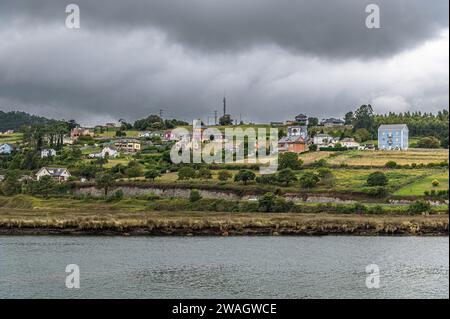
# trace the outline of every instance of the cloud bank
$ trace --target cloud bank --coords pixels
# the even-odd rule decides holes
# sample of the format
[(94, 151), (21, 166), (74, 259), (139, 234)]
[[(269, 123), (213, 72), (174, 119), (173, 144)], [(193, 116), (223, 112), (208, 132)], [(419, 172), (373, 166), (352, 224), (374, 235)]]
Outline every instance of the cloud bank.
[(35, 1), (7, 0), (0, 3), (0, 110), (19, 109), (56, 118), (73, 118), (88, 124), (123, 118), (131, 121), (163, 109), (166, 116), (186, 119), (201, 118), (212, 123), (215, 110), (221, 111), (221, 97), (226, 94), (230, 111), (234, 117), (256, 122), (288, 119), (301, 112), (313, 116), (339, 116), (363, 103), (371, 103), (377, 112), (419, 110), (434, 111), (448, 106), (449, 64), (448, 1), (433, 2), (396, 0), (377, 1), (381, 10), (381, 29), (365, 28), (365, 6), (372, 1), (345, 0), (341, 1), (255, 0), (238, 1), (184, 0), (76, 1), (81, 10), (81, 30), (65, 29), (65, 4), (55, 0)]

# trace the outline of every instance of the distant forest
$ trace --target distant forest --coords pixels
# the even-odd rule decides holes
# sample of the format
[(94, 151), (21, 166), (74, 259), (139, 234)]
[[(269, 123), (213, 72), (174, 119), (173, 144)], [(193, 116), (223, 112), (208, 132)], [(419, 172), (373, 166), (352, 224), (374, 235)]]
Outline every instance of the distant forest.
[(47, 118), (29, 114), (24, 112), (15, 111), (9, 112), (0, 111), (0, 132), (8, 130), (19, 130), (19, 128), (23, 126), (44, 125), (52, 125), (61, 122), (56, 120), (51, 119), (47, 119)]

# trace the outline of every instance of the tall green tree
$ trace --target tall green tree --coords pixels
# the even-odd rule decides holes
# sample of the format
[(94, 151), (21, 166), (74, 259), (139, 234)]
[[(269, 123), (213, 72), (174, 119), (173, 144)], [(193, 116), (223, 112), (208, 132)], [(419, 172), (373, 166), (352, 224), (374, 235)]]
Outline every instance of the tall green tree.
[(235, 182), (239, 182), (241, 181), (245, 184), (243, 185), (247, 185), (248, 182), (254, 180), (256, 177), (255, 173), (249, 170), (240, 170), (235, 176), (234, 178)]
[(363, 105), (359, 107), (356, 111), (354, 115), (353, 126), (354, 131), (356, 132), (356, 130), (361, 129), (365, 129), (372, 134), (375, 132), (375, 122), (373, 110), (371, 105), (367, 105)]
[(104, 195), (107, 196), (108, 194), (109, 189), (115, 185), (115, 177), (111, 174), (106, 173), (99, 175), (96, 179), (96, 187), (104, 190)]
[(279, 167), (280, 169), (284, 169), (289, 168), (293, 170), (298, 170), (302, 168), (303, 162), (303, 161), (299, 159), (298, 154), (293, 152), (287, 152), (279, 155)]
[(297, 178), (295, 174), (291, 169), (287, 168), (282, 170), (278, 173), (278, 181), (285, 184), (287, 186), (292, 182), (298, 181), (297, 180)]

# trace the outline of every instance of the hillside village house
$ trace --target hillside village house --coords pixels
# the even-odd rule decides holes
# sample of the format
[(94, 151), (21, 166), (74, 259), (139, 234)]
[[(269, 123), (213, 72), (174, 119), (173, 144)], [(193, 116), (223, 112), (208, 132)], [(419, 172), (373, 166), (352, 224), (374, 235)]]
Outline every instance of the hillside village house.
[(320, 146), (327, 146), (331, 144), (334, 144), (336, 141), (333, 137), (327, 134), (319, 133), (320, 134), (316, 134), (313, 139), (313, 144)]
[(287, 135), (290, 136), (299, 136), (303, 138), (305, 141), (308, 137), (308, 133), (307, 126), (289, 126), (287, 130)]
[(381, 125), (378, 129), (378, 148), (382, 150), (407, 150), (409, 146), (409, 132), (408, 128), (406, 124), (391, 124), (387, 125)]
[(273, 127), (280, 127), (284, 126), (284, 123), (283, 122), (273, 121), (269, 123), (271, 124), (270, 125)]
[(0, 147), (0, 154), (11, 154), (13, 150), (13, 147), (9, 144), (1, 144)]
[(143, 132), (139, 132), (138, 135), (139, 138), (147, 138), (158, 137), (162, 138), (163, 137), (163, 133), (158, 131), (152, 131), (154, 132), (146, 131), (141, 131)]
[(66, 135), (64, 135), (63, 138), (63, 144), (66, 145), (73, 145), (74, 141), (70, 136)]
[(111, 158), (115, 158), (119, 156), (119, 153), (115, 147), (105, 146), (102, 150), (102, 151), (98, 153), (95, 153), (89, 154), (90, 159), (91, 158), (107, 158), (105, 157)]
[(354, 138), (344, 138), (338, 142), (344, 147), (351, 149), (359, 149), (360, 147), (360, 143), (356, 142)]
[(41, 152), (41, 158), (44, 158), (56, 156), (56, 150), (52, 149), (42, 149)]
[[(178, 141), (185, 140), (183, 141), (191, 140), (192, 138), (192, 133), (186, 132), (188, 133), (179, 132), (175, 130), (168, 130), (166, 131), (165, 131), (163, 136), (164, 140), (169, 141)], [(206, 127), (202, 124), (201, 131), (202, 133)]]
[(94, 137), (94, 132), (89, 129), (85, 128), (81, 128), (80, 127), (76, 128), (73, 128), (71, 131), (71, 136), (72, 140), (76, 140), (78, 137), (83, 136), (89, 136)]
[(65, 168), (58, 168), (42, 167), (36, 174), (36, 178), (38, 182), (42, 177), (46, 176), (50, 176), (55, 180), (60, 182), (67, 181), (71, 175), (69, 171)]
[(308, 124), (308, 117), (304, 114), (300, 114), (295, 117), (295, 122), (298, 123), (303, 126), (307, 126)]
[(307, 144), (305, 140), (300, 136), (292, 136), (290, 137), (285, 137), (281, 138), (278, 142), (278, 149), (279, 153), (290, 152), (298, 153), (302, 153), (308, 150)]
[(140, 151), (141, 149), (141, 144), (138, 140), (134, 139), (121, 139), (116, 141), (115, 141), (114, 145), (115, 147), (118, 151), (122, 151), (130, 153), (134, 153)]
[(1, 182), (5, 180), (5, 175), (0, 175), (0, 182)]
[(278, 142), (278, 150), (280, 153), (287, 152), (301, 153), (308, 150), (307, 142), (308, 135), (307, 131), (306, 126), (289, 126), (288, 129), (288, 133), (286, 137), (282, 137)]
[(345, 122), (343, 120), (335, 118), (329, 118), (327, 119), (323, 119), (320, 124), (326, 127), (333, 127), (344, 126), (345, 124)]

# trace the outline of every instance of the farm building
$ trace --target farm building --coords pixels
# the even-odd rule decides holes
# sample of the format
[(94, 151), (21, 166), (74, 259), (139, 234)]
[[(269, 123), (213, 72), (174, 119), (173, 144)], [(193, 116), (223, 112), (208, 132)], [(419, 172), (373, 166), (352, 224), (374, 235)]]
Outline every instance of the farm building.
[(391, 124), (387, 125), (381, 125), (378, 129), (378, 148), (384, 150), (407, 150), (409, 145), (409, 132), (408, 128), (406, 124)]
[(42, 177), (47, 176), (51, 176), (54, 180), (61, 181), (67, 181), (71, 175), (69, 171), (65, 168), (58, 168), (42, 167), (36, 174), (36, 179), (39, 181)]
[(11, 154), (12, 150), (13, 152), (13, 147), (9, 144), (4, 144), (0, 145), (0, 154)]

